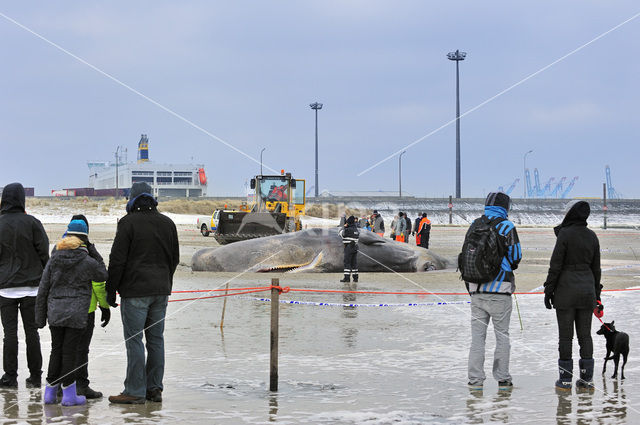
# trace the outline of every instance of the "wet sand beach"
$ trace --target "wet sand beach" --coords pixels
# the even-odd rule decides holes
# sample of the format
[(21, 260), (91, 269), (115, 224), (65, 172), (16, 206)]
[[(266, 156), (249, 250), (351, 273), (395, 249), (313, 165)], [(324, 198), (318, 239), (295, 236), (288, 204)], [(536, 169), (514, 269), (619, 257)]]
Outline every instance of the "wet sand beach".
[[(1, 423), (142, 424), (147, 423), (258, 424), (339, 423), (343, 424), (508, 423), (638, 423), (640, 414), (637, 352), (640, 345), (634, 332), (640, 324), (640, 291), (604, 291), (605, 319), (630, 334), (631, 350), (625, 381), (612, 380), (613, 364), (609, 362), (606, 377), (601, 375), (606, 340), (595, 333), (600, 324), (594, 317), (593, 332), (596, 365), (594, 394), (556, 394), (553, 383), (557, 377), (557, 332), (554, 311), (545, 310), (541, 294), (517, 295), (522, 330), (515, 303), (511, 323), (511, 370), (515, 389), (500, 393), (491, 376), (493, 332), (489, 329), (485, 367), (488, 376), (483, 393), (470, 393), (466, 386), (466, 364), (470, 339), (468, 295), (386, 295), (335, 293), (285, 293), (280, 299), (307, 303), (280, 306), (280, 385), (278, 393), (268, 391), (270, 304), (258, 298), (269, 297), (268, 292), (228, 297), (223, 330), (219, 328), (224, 298), (176, 301), (204, 294), (173, 294), (167, 313), (165, 336), (166, 360), (163, 402), (129, 406), (108, 404), (107, 396), (121, 392), (126, 363), (119, 310), (113, 311), (111, 323), (105, 328), (96, 327), (90, 353), (90, 386), (106, 396), (81, 407), (43, 406), (41, 390), (27, 389), (23, 383), (28, 374), (21, 331), (19, 390), (0, 390)], [(174, 290), (179, 291), (232, 287), (265, 286), (278, 277), (281, 285), (299, 288), (369, 291), (396, 291), (465, 292), (456, 269), (422, 273), (362, 273), (359, 284), (342, 285), (339, 274), (253, 274), (190, 272), (190, 258), (197, 249), (218, 245), (212, 237), (204, 238), (191, 226), (178, 225), (181, 247), (181, 263), (175, 276)], [(604, 290), (640, 287), (640, 231), (626, 229), (596, 230), (601, 242)], [(529, 292), (543, 285), (555, 239), (551, 227), (518, 228), (523, 250), (523, 260), (516, 274), (518, 292)], [(461, 246), (467, 227), (433, 226), (430, 245), (435, 252), (454, 259)], [(91, 224), (91, 239), (107, 260), (116, 224)], [(50, 345), (48, 328), (41, 330), (45, 374)], [(65, 225), (44, 225), (52, 242), (64, 232)], [(392, 306), (347, 306), (385, 303)], [(339, 306), (318, 306), (321, 301)], [(573, 358), (578, 358), (575, 340)]]

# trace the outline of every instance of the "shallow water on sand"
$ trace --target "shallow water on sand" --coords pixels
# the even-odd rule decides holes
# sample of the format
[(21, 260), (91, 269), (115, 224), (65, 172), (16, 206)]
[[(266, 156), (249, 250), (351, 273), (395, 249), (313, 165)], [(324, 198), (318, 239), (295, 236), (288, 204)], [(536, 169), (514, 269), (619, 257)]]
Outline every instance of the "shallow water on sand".
[[(525, 330), (521, 330), (515, 305), (511, 325), (512, 356), (511, 369), (515, 386), (511, 392), (499, 392), (491, 374), (493, 333), (490, 329), (487, 340), (486, 382), (484, 392), (470, 392), (466, 385), (466, 364), (470, 337), (468, 304), (386, 307), (331, 307), (280, 304), (279, 392), (268, 392), (270, 304), (255, 300), (253, 296), (228, 298), (223, 333), (219, 328), (223, 300), (215, 299), (170, 303), (166, 325), (166, 363), (164, 402), (132, 406), (110, 405), (105, 398), (81, 407), (42, 406), (41, 391), (23, 388), (27, 371), (20, 369), (20, 390), (0, 390), (1, 423), (168, 423), (262, 424), (337, 423), (345, 424), (506, 423), (636, 423), (640, 422), (639, 369), (634, 353), (640, 352), (633, 330), (639, 327), (640, 291), (608, 293), (603, 296), (608, 320), (615, 319), (619, 329), (630, 333), (632, 348), (624, 382), (610, 379), (614, 367), (610, 361), (606, 378), (600, 375), (605, 349), (604, 338), (594, 334), (600, 322), (593, 323), (596, 366), (594, 394), (556, 394), (553, 385), (556, 378), (557, 334), (554, 313), (544, 309), (541, 295), (519, 295), (518, 301)], [(96, 328), (90, 360), (92, 387), (108, 395), (120, 392), (126, 365), (119, 317), (116, 313), (107, 329)], [(281, 299), (346, 303), (399, 303), (439, 301), (436, 296), (419, 296), (287, 293)], [(388, 283), (366, 283), (366, 273), (358, 286), (331, 283), (340, 277), (333, 275), (314, 275), (296, 279), (292, 287), (333, 288), (368, 290), (388, 290)], [(176, 279), (176, 289), (210, 289), (224, 284), (224, 277), (193, 275)], [(236, 287), (268, 282), (267, 275), (238, 277), (231, 285)], [(400, 277), (389, 275), (395, 290), (414, 291), (418, 288)], [(48, 355), (50, 337), (46, 330), (41, 333), (44, 355)], [(446, 296), (447, 301), (468, 301), (468, 296)], [(21, 344), (20, 362), (24, 369), (24, 348)], [(181, 293), (172, 299), (192, 297)]]

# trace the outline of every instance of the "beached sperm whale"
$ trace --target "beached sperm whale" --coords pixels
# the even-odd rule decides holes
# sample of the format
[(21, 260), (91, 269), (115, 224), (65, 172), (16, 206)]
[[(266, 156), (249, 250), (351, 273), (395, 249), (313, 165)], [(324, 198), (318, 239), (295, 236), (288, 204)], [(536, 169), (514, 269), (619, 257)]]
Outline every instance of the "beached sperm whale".
[[(197, 251), (192, 258), (192, 271), (259, 272), (280, 271), (303, 272), (332, 272), (337, 273), (343, 271), (343, 246), (337, 228), (317, 228), (248, 240), (214, 248), (208, 248)], [(427, 249), (381, 237), (372, 232), (364, 230), (360, 232), (358, 261), (359, 272), (412, 272), (445, 269), (451, 265), (446, 259)]]

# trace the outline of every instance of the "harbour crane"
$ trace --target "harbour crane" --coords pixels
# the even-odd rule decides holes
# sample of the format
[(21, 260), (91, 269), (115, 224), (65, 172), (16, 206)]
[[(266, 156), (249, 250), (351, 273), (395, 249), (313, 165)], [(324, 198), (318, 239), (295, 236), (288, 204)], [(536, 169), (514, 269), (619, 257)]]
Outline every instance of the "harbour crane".
[(557, 184), (550, 194), (550, 197), (555, 198), (557, 198), (559, 194), (562, 190), (563, 189), (563, 185), (567, 177), (562, 177)]
[(563, 199), (566, 198), (568, 194), (572, 189), (575, 183), (579, 177), (577, 176), (575, 176), (569, 183), (566, 188), (559, 197)]
[(515, 187), (520, 180), (519, 178), (516, 178), (514, 182), (510, 185), (508, 189), (504, 190), (504, 188), (503, 186), (499, 186), (498, 190), (508, 195), (512, 192)]
[(532, 191), (530, 172), (528, 168), (526, 169), (525, 170), (525, 177), (526, 183), (525, 181), (526, 187), (527, 197), (530, 198), (534, 197), (533, 194), (533, 189)]
[(606, 165), (605, 169), (606, 179), (606, 184), (608, 197), (611, 199), (618, 199), (622, 198), (622, 194), (618, 193), (614, 188), (611, 181), (611, 174), (609, 165)]

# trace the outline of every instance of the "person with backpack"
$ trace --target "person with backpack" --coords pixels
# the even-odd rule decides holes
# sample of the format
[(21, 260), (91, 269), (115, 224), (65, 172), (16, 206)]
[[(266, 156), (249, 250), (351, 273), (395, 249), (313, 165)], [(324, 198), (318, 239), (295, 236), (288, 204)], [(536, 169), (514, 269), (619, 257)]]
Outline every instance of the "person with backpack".
[(492, 321), (496, 338), (493, 367), (493, 376), (498, 382), (499, 389), (503, 390), (512, 388), (512, 378), (509, 372), (510, 344), (509, 339), (509, 328), (512, 305), (511, 295), (515, 290), (515, 280), (514, 273), (521, 259), (521, 248), (515, 225), (507, 219), (510, 206), (510, 197), (502, 192), (492, 192), (486, 197), (484, 214), (473, 222), (466, 234), (462, 250), (458, 259), (458, 266), (471, 298), (471, 331), (472, 337), (468, 362), (469, 389), (481, 390), (485, 379), (484, 367), (486, 335), (490, 319)]
[(555, 384), (556, 388), (571, 391), (573, 366), (572, 353), (572, 341), (575, 328), (580, 348), (580, 377), (576, 382), (577, 388), (593, 390), (593, 374), (594, 364), (591, 331), (592, 313), (599, 304), (602, 285), (601, 286), (600, 250), (598, 237), (593, 231), (587, 228), (587, 219), (590, 214), (589, 202), (580, 201), (569, 205), (568, 211), (561, 224), (554, 229), (557, 239), (550, 261), (550, 265), (547, 278), (544, 284), (545, 290), (544, 302), (547, 309), (555, 308), (559, 335), (559, 357), (558, 361), (559, 377)]

